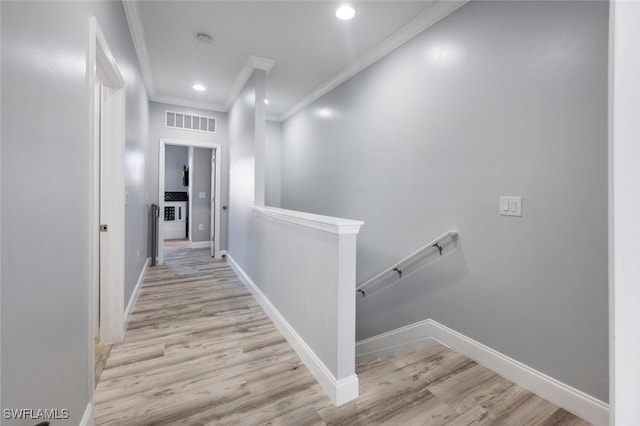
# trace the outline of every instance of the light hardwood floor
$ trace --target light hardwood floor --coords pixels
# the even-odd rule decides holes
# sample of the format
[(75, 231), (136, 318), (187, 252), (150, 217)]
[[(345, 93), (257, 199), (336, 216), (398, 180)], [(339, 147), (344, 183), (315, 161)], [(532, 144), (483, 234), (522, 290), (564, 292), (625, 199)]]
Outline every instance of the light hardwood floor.
[(357, 371), (360, 381), (360, 396), (357, 400), (336, 408), (225, 261), (213, 261), (207, 249), (190, 250), (181, 242), (165, 245), (165, 265), (149, 269), (132, 315), (124, 341), (113, 346), (95, 392), (96, 424), (133, 425), (197, 425), (214, 424), (237, 425), (375, 425), (584, 425), (588, 423), (557, 407), (444, 346), (439, 346), (407, 356), (359, 365)]

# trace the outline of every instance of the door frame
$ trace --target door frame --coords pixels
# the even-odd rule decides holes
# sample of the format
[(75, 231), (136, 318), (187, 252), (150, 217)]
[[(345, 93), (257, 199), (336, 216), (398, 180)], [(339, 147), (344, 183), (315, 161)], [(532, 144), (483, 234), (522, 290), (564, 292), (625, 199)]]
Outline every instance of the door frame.
[[(158, 185), (158, 203), (160, 210), (160, 214), (158, 226), (158, 259), (157, 264), (162, 264), (164, 261), (164, 247), (163, 240), (164, 223), (163, 219), (164, 211), (165, 173), (165, 155), (166, 145), (173, 145), (191, 147), (212, 149), (212, 155), (215, 155), (216, 173), (215, 192), (214, 196), (215, 202), (215, 211), (211, 213), (214, 215), (215, 225), (214, 233), (216, 237), (215, 240), (215, 259), (221, 259), (220, 248), (220, 233), (221, 205), (220, 207), (221, 193), (220, 176), (221, 170), (222, 148), (220, 144), (209, 142), (202, 142), (190, 140), (170, 139), (161, 138), (159, 141), (158, 170), (159, 174)], [(191, 170), (190, 172), (190, 181), (191, 179)]]
[[(216, 223), (217, 223), (215, 215), (210, 215), (209, 222), (209, 228), (211, 231), (209, 236), (209, 240), (214, 238), (212, 243), (210, 247), (211, 251), (211, 257), (215, 257), (219, 251), (220, 244), (218, 244), (218, 249), (216, 249), (215, 244), (216, 240), (220, 239), (220, 235), (216, 229)], [(218, 168), (218, 151), (214, 150), (211, 153), (211, 188), (215, 188), (217, 183), (219, 179)], [(216, 203), (216, 199), (209, 194), (209, 204), (211, 211), (213, 211), (218, 208), (218, 204)]]
[(640, 214), (640, 197), (637, 184), (639, 178), (640, 150), (638, 143), (640, 129), (637, 124), (640, 107), (640, 81), (637, 76), (640, 65), (640, 37), (637, 30), (637, 23), (640, 18), (640, 3), (615, 0), (610, 2), (609, 51), (609, 140), (608, 145), (609, 249), (609, 389), (610, 425), (638, 424), (640, 413), (637, 408), (637, 402), (640, 397), (638, 358), (640, 354), (637, 325), (640, 321), (640, 311), (636, 306), (639, 296), (640, 268), (637, 261), (640, 256), (640, 224), (637, 219)]
[[(90, 17), (89, 45), (87, 59), (87, 79), (89, 122), (89, 166), (90, 170), (89, 213), (88, 281), (89, 285), (89, 318), (93, 322), (97, 315), (95, 311), (96, 291), (100, 285), (100, 339), (102, 343), (112, 343), (121, 341), (124, 335), (124, 259), (125, 189), (124, 166), (125, 140), (125, 82), (112, 54), (105, 37), (96, 18)], [(106, 215), (109, 227), (109, 238), (106, 242), (108, 248), (101, 253), (100, 246), (100, 209), (101, 197), (107, 209)], [(103, 194), (100, 193), (100, 138), (104, 143), (105, 166), (109, 172), (109, 181), (111, 188)], [(101, 127), (96, 117), (96, 86), (98, 82), (102, 84), (108, 95), (102, 105), (102, 119), (107, 124)], [(89, 326), (89, 358), (90, 372), (94, 369), (94, 325)], [(100, 261), (109, 264), (108, 280), (100, 282)], [(93, 395), (94, 377), (90, 373), (90, 390)]]

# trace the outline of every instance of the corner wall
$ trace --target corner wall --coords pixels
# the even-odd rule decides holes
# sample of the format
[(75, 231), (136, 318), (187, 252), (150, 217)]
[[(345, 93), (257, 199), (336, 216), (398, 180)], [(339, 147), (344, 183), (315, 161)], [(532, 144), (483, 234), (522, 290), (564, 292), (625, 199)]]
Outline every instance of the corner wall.
[[(240, 266), (244, 270), (251, 275), (251, 263), (253, 212), (256, 194), (256, 170), (257, 132), (256, 123), (258, 115), (256, 101), (258, 91), (264, 91), (264, 71), (256, 70), (252, 75), (234, 102), (229, 112), (230, 171), (229, 180), (229, 191), (228, 252)], [(262, 84), (262, 88), (257, 87)]]
[(265, 205), (275, 207), (281, 207), (281, 180), (282, 166), (281, 162), (282, 156), (282, 127), (281, 123), (266, 121), (266, 143), (265, 147), (266, 153), (266, 162), (265, 166), (266, 170), (265, 177)]
[[(607, 4), (603, 2), (470, 2), (283, 123), (282, 208), (341, 217), (356, 217), (368, 223), (359, 234), (357, 282), (364, 281), (446, 231), (457, 230), (460, 237), (455, 252), (404, 278), (392, 289), (357, 305), (357, 336), (359, 340), (429, 318), (601, 400), (608, 401), (607, 218)], [(507, 217), (498, 215), (498, 196), (523, 196), (523, 217)]]

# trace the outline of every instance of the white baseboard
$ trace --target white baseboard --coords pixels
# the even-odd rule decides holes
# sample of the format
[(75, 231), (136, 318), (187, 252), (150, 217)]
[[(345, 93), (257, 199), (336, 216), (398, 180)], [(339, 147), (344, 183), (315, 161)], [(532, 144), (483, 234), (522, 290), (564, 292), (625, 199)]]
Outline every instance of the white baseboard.
[(79, 426), (94, 426), (95, 422), (94, 423), (93, 410), (93, 404), (89, 401), (86, 408), (82, 418), (79, 424)]
[(428, 319), (360, 341), (356, 345), (356, 360), (360, 362), (409, 353), (413, 348), (420, 349), (427, 348), (438, 342), (444, 344), (539, 396), (598, 426), (609, 425), (609, 407), (606, 403), (555, 379), (451, 329), (433, 320)]
[(138, 298), (140, 289), (144, 281), (145, 274), (148, 266), (150, 264), (151, 258), (147, 258), (144, 264), (135, 287), (133, 291), (124, 314), (124, 332), (125, 334), (128, 326), (129, 317)]
[(417, 336), (409, 330), (407, 333), (400, 329), (385, 333), (356, 343), (356, 363), (360, 363), (374, 361), (388, 358), (396, 356), (400, 356), (426, 349), (440, 344), (440, 342), (431, 337)]
[(359, 382), (356, 373), (345, 378), (339, 380), (334, 376), (300, 336), (279, 312), (245, 272), (234, 260), (227, 252), (227, 259), (230, 265), (235, 271), (248, 289), (253, 295), (258, 302), (301, 359), (305, 365), (316, 379), (335, 405), (339, 406), (358, 397), (359, 393)]
[(211, 247), (211, 242), (209, 241), (202, 241), (200, 242), (191, 242), (190, 244), (190, 248), (194, 249), (209, 248)]

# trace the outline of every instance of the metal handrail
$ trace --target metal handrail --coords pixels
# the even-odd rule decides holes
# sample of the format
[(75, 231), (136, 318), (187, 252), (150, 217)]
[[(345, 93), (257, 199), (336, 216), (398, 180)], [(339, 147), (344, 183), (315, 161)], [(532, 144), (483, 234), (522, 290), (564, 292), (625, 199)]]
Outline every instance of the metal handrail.
[(455, 238), (458, 234), (457, 231), (448, 231), (435, 239), (418, 250), (381, 272), (357, 286), (356, 290), (361, 293), (364, 298), (365, 294), (364, 288), (370, 286), (374, 283), (381, 280), (391, 273), (397, 273), (400, 279), (402, 276), (404, 266), (408, 264), (415, 258), (421, 255), (425, 254), (433, 249), (438, 249), (440, 255), (442, 255), (443, 248), (442, 243), (447, 240)]

